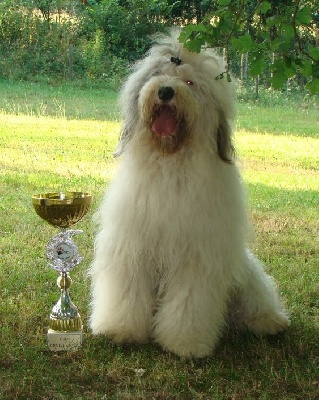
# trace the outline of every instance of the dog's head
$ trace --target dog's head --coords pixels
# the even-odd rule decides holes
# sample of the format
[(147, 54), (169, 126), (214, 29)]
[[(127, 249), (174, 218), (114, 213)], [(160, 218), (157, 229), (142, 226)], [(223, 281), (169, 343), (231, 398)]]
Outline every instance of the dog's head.
[(195, 148), (199, 146), (205, 146), (224, 161), (232, 161), (233, 152), (230, 123), (234, 115), (234, 104), (233, 85), (225, 79), (215, 79), (224, 69), (220, 58), (212, 51), (207, 49), (198, 54), (187, 51), (178, 41), (176, 31), (170, 37), (166, 37), (153, 46), (145, 58), (137, 63), (134, 70), (124, 85), (121, 95), (121, 101), (124, 114), (124, 122), (121, 136), (119, 152), (123, 152), (129, 141), (136, 139), (140, 144), (145, 143), (149, 144), (155, 151), (159, 151), (163, 154), (172, 154), (187, 148)]

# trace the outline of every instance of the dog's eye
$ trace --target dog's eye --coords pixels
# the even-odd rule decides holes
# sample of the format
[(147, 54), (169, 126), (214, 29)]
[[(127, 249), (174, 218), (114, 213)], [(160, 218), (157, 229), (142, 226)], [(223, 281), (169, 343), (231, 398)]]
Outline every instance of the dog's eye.
[(191, 80), (186, 80), (185, 83), (190, 86), (194, 84)]

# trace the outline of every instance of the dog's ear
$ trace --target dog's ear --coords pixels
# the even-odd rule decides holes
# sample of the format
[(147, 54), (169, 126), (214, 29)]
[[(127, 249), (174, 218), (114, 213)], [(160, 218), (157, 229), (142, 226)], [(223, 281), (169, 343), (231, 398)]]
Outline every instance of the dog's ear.
[(124, 83), (121, 89), (119, 99), (119, 104), (123, 114), (124, 119), (119, 138), (119, 141), (114, 154), (115, 157), (122, 154), (127, 144), (132, 138), (134, 134), (138, 120), (137, 116), (139, 115), (138, 110), (138, 103), (140, 91), (146, 81), (153, 75), (157, 68), (156, 58), (152, 63), (145, 61), (150, 58), (148, 56), (144, 59), (137, 61), (133, 67), (132, 72)]
[(137, 79), (132, 79), (138, 74), (132, 74), (124, 84), (120, 93), (119, 102), (124, 118), (119, 137), (119, 140), (115, 152), (113, 153), (114, 157), (120, 156), (123, 152), (127, 144), (133, 136), (135, 129), (136, 121), (136, 117), (138, 114), (137, 106), (139, 94), (140, 87), (142, 86), (142, 81)]
[(131, 139), (132, 135), (129, 134), (130, 130), (124, 124), (121, 129), (120, 135), (119, 136), (119, 140), (116, 147), (115, 151), (113, 154), (114, 157), (116, 157), (120, 156), (123, 152), (128, 141)]
[(225, 116), (225, 115), (221, 114), (219, 126), (217, 132), (217, 151), (219, 156), (224, 162), (231, 163), (234, 161), (235, 151), (232, 141), (232, 131), (230, 125)]

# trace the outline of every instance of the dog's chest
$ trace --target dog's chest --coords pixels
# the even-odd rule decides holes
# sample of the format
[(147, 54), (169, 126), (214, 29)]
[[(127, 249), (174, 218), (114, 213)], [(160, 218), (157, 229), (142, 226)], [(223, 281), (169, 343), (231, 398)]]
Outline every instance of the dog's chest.
[[(149, 235), (155, 235), (164, 234), (178, 226), (180, 235), (189, 234), (189, 231), (199, 230), (202, 225), (204, 231), (208, 224), (221, 224), (223, 219), (232, 218), (232, 194), (227, 188), (229, 179), (222, 170), (213, 168), (211, 160), (204, 157), (180, 159), (169, 157), (141, 162), (133, 162), (126, 166), (121, 176), (125, 179), (126, 183), (123, 196), (127, 202), (125, 206), (126, 212), (131, 216), (131, 223), (143, 231), (147, 230)], [(228, 216), (221, 211), (229, 203)], [(232, 186), (231, 191), (238, 190)]]

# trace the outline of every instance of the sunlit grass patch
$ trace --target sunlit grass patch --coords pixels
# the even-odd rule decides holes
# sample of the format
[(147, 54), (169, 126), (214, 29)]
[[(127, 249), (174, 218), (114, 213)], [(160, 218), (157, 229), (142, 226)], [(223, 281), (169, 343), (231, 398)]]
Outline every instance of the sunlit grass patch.
[(252, 208), (263, 208), (267, 210), (286, 209), (296, 210), (297, 209), (314, 211), (318, 204), (319, 181), (318, 177), (319, 165), (319, 138), (297, 137), (292, 135), (258, 134), (242, 130), (237, 132), (235, 137), (239, 155), (239, 162), (243, 177), (250, 190)]
[[(0, 156), (0, 161), (2, 168), (0, 173), (3, 177), (4, 182), (13, 183), (24, 175), (26, 179), (20, 181), (22, 185), (28, 184), (40, 190), (56, 188), (60, 188), (63, 181), (69, 179), (70, 190), (76, 186), (83, 186), (87, 185), (92, 188), (95, 180), (105, 178), (106, 174), (113, 168), (113, 152), (115, 148), (119, 132), (119, 123), (115, 121), (71, 120), (48, 117), (36, 117), (21, 115), (1, 115), (0, 144), (2, 149)], [(92, 181), (92, 186), (87, 182)]]
[[(259, 163), (263, 166), (270, 166), (270, 168), (285, 168), (296, 169), (319, 170), (319, 160), (318, 156), (319, 148), (319, 133), (313, 137), (302, 137), (291, 134), (285, 134), (281, 135), (272, 133), (271, 129), (267, 132), (257, 134), (253, 132), (245, 130), (237, 130), (235, 136), (235, 140), (239, 150), (239, 156), (243, 155), (251, 163), (255, 162), (257, 168)], [(314, 131), (317, 128), (313, 127)]]

